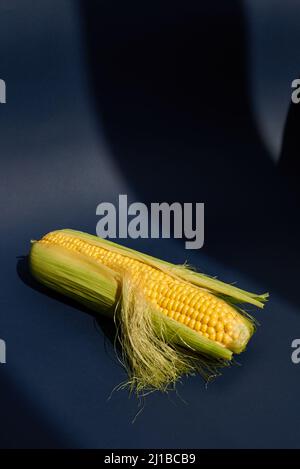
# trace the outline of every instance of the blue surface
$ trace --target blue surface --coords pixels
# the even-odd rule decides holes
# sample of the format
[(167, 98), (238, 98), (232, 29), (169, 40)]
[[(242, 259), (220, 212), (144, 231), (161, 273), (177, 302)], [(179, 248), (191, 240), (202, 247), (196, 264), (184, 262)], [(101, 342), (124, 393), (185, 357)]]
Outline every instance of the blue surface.
[[(7, 343), (7, 363), (0, 366), (0, 447), (188, 448), (299, 447), (299, 367), (291, 363), (291, 342), (299, 333), (300, 323), (297, 278), (288, 279), (287, 274), (298, 270), (292, 260), (299, 257), (295, 241), (299, 233), (292, 223), (276, 229), (275, 210), (270, 201), (286, 196), (272, 162), (260, 148), (262, 176), (258, 183), (243, 180), (245, 187), (252, 186), (253, 192), (245, 198), (241, 193), (231, 195), (236, 223), (226, 222), (220, 201), (227, 193), (226, 181), (214, 189), (216, 201), (206, 207), (209, 222), (205, 248), (199, 251), (184, 251), (184, 242), (165, 240), (123, 240), (125, 244), (174, 262), (188, 261), (199, 269), (250, 290), (271, 291), (271, 300), (265, 311), (255, 313), (261, 324), (248, 349), (238, 360), (241, 366), (233, 366), (207, 387), (199, 376), (185, 379), (178, 386), (178, 394), (161, 395), (156, 393), (147, 398), (142, 413), (131, 423), (139, 409), (137, 400), (125, 391), (111, 392), (127, 376), (115, 356), (109, 337), (111, 331), (109, 324), (38, 288), (28, 274), (24, 257), (28, 254), (30, 241), (53, 229), (68, 227), (94, 233), (97, 221), (96, 206), (102, 201), (116, 201), (119, 193), (127, 193), (132, 200), (161, 201), (164, 187), (159, 175), (153, 180), (155, 159), (176, 168), (166, 184), (172, 200), (206, 202), (205, 181), (194, 184), (201, 165), (195, 166), (194, 154), (206, 154), (202, 161), (213, 161), (223, 149), (225, 157), (249, 145), (248, 137), (252, 139), (250, 157), (246, 150), (240, 168), (251, 167), (260, 144), (255, 130), (243, 133), (243, 121), (239, 130), (239, 141), (227, 139), (226, 112), (232, 117), (228, 107), (216, 129), (226, 126), (220, 143), (213, 136), (213, 119), (201, 127), (203, 133), (191, 139), (190, 130), (183, 130), (181, 145), (177, 124), (188, 115), (181, 107), (178, 115), (170, 112), (170, 127), (166, 128), (167, 142), (162, 141), (159, 119), (166, 116), (163, 103), (160, 118), (128, 115), (128, 125), (124, 109), (117, 109), (116, 102), (126, 103), (133, 90), (125, 87), (117, 98), (112, 84), (106, 100), (94, 97), (89, 78), (90, 73), (85, 48), (89, 46), (82, 17), (91, 13), (80, 9), (76, 2), (45, 1), (38, 5), (31, 1), (22, 2), (22, 6), (13, 1), (1, 8), (0, 25), (1, 78), (6, 79), (8, 92), (7, 104), (0, 106), (1, 152), (0, 198), (1, 202), (0, 336)], [(139, 120), (145, 132), (135, 137), (134, 129)], [(184, 176), (190, 157), (193, 164), (188, 167), (192, 184)], [(256, 193), (262, 188), (265, 179), (270, 194)], [(108, 70), (103, 68), (103, 86), (110, 77)], [(131, 106), (137, 110), (141, 105), (138, 95)], [(108, 25), (113, 15), (104, 7)], [(267, 214), (259, 214), (259, 199)], [(114, 121), (107, 107), (111, 98)], [(248, 205), (238, 206), (239, 197)], [(124, 71), (123, 84), (129, 78)], [(170, 159), (164, 162), (164, 150)], [(124, 170), (128, 163), (132, 172)], [(153, 152), (153, 161), (146, 153)], [(242, 219), (245, 212), (252, 216)], [(193, 123), (198, 121), (192, 112)], [(103, 113), (98, 111), (103, 102)], [(144, 102), (150, 103), (150, 94)]]

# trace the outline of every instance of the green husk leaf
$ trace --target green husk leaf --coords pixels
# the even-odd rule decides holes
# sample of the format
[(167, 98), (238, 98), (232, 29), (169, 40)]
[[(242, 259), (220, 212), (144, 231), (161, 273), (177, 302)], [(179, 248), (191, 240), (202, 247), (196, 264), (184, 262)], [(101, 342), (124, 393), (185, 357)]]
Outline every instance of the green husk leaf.
[(52, 289), (77, 301), (92, 310), (98, 312), (112, 316), (120, 287), (119, 279), (115, 272), (104, 266), (100, 267), (92, 258), (76, 253), (76, 255), (60, 246), (49, 246), (45, 244), (34, 242), (31, 247), (29, 258), (29, 262), (31, 273), (39, 282)]

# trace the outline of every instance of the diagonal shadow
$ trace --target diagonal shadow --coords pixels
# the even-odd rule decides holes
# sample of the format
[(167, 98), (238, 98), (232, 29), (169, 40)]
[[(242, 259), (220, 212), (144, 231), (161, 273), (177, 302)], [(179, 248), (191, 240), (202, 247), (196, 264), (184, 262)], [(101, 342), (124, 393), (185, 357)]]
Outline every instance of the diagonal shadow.
[(299, 254), (298, 242), (300, 225), (294, 214), (296, 206), (280, 172), (275, 166), (262, 143), (253, 118), (249, 87), (248, 50), (244, 12), (241, 1), (211, 3), (192, 0), (186, 3), (168, 0), (164, 2), (155, 1), (144, 4), (135, 0), (129, 3), (113, 0), (107, 4), (93, 0), (81, 3), (82, 18), (92, 97), (100, 124), (111, 147), (115, 161), (130, 184), (138, 200), (148, 203), (155, 201), (205, 202), (205, 245), (202, 252), (238, 271), (244, 272), (266, 289), (279, 292), (298, 305), (300, 301), (297, 293)]

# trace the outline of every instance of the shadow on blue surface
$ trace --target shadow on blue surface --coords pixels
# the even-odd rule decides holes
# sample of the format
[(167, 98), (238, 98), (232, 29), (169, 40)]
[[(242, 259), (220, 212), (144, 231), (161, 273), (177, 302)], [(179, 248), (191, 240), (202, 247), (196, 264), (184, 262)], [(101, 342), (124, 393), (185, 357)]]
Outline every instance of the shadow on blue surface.
[[(300, 220), (294, 214), (298, 207), (286, 180), (270, 158), (261, 140), (253, 115), (249, 84), (247, 57), (249, 53), (246, 35), (246, 21), (242, 2), (238, 1), (216, 5), (192, 0), (184, 9), (181, 2), (169, 0), (165, 2), (154, 1), (146, 5), (134, 0), (129, 7), (119, 0), (114, 0), (108, 4), (93, 1), (81, 3), (92, 94), (101, 126), (112, 149), (114, 159), (136, 194), (137, 199), (149, 204), (154, 201), (205, 202), (205, 242), (202, 253), (248, 275), (267, 289), (279, 292), (299, 306), (298, 279)], [(288, 272), (288, 276), (279, 275), (281, 271)]]
[(23, 394), (21, 389), (12, 382), (8, 373), (3, 369), (1, 369), (0, 378), (0, 409), (1, 423), (0, 436), (0, 448), (63, 448), (67, 445), (64, 437), (60, 438), (59, 432), (53, 427), (49, 423), (47, 416), (43, 414), (36, 408), (35, 403), (31, 403)]

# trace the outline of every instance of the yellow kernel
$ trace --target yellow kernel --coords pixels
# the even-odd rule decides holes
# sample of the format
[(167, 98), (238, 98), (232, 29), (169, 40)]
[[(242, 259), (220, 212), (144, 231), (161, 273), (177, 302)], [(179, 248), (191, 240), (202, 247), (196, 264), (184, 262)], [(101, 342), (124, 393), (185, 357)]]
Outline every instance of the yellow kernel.
[(202, 320), (203, 325), (204, 324), (207, 324), (210, 318), (209, 315), (205, 315)]
[(180, 314), (178, 318), (178, 320), (180, 323), (184, 323), (185, 317), (185, 315), (181, 314)]
[(196, 311), (200, 312), (198, 311), (202, 310), (201, 304), (198, 302), (193, 305), (194, 310), (198, 310)]
[(228, 334), (224, 334), (223, 341), (224, 344), (227, 345), (231, 342), (231, 338)]
[(204, 317), (204, 313), (200, 312), (199, 314), (198, 312), (198, 319), (201, 323)]
[(210, 315), (209, 316), (210, 319), (213, 313), (213, 310), (210, 305), (206, 310), (206, 315)]
[(193, 294), (190, 292), (189, 292), (187, 300), (187, 301), (186, 303), (190, 306), (188, 307), (192, 307), (191, 304), (191, 302), (193, 298)]
[(208, 334), (210, 335), (214, 333), (215, 335), (215, 331), (213, 327), (208, 327), (207, 330)]
[(206, 324), (202, 324), (201, 329), (202, 332), (205, 333), (207, 329), (207, 325)]
[(187, 298), (186, 294), (181, 294), (180, 296), (179, 294), (178, 300), (180, 300), (184, 305), (186, 302)]
[(175, 314), (175, 312), (173, 311), (169, 311), (168, 314), (169, 317), (173, 319)]
[(176, 312), (174, 316), (174, 318), (177, 322), (178, 321), (180, 316), (181, 316), (180, 312)]
[(218, 331), (216, 335), (216, 339), (218, 342), (222, 342), (223, 338), (223, 332), (219, 331), (219, 333)]
[(150, 297), (152, 300), (156, 300), (157, 296), (158, 298), (157, 292), (156, 292), (152, 290), (152, 292), (150, 292)]
[(214, 328), (216, 326), (217, 322), (217, 321), (216, 319), (211, 317), (208, 323), (208, 325)]
[(185, 316), (184, 324), (186, 325), (190, 325), (189, 324), (191, 318), (188, 316)]
[(231, 330), (232, 332), (233, 326), (231, 322), (227, 322), (225, 325), (224, 330), (225, 328), (225, 331), (229, 333)]
[(195, 327), (194, 327), (196, 331), (198, 331), (199, 332), (201, 328), (201, 323), (198, 321), (195, 322)]
[(191, 299), (190, 304), (191, 307), (194, 307), (198, 301), (198, 297), (196, 293)]
[(171, 287), (169, 284), (168, 289), (172, 294), (172, 296), (176, 301), (180, 301), (180, 295), (177, 291), (172, 288), (172, 284)]
[(195, 319), (191, 318), (189, 323), (189, 327), (193, 329), (195, 328), (195, 323), (196, 323)]
[(189, 311), (189, 305), (185, 304), (182, 310), (182, 314), (187, 314)]
[(199, 313), (195, 310), (194, 310), (191, 317), (193, 317), (191, 318), (196, 320), (198, 316)]

